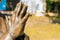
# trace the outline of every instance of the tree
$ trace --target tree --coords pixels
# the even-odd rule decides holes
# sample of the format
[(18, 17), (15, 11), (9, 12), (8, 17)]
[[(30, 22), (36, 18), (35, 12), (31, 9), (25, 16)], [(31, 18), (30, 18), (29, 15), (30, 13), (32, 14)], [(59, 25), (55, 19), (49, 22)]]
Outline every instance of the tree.
[(47, 11), (48, 13), (51, 9), (51, 2), (52, 4), (51, 0), (46, 0)]

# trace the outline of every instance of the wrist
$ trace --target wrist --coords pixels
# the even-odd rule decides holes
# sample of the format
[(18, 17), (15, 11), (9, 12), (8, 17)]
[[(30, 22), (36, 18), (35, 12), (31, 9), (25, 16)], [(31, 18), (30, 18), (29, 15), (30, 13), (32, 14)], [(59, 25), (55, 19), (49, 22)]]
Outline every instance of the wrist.
[(6, 40), (13, 40), (13, 37), (9, 34), (8, 33), (5, 39)]

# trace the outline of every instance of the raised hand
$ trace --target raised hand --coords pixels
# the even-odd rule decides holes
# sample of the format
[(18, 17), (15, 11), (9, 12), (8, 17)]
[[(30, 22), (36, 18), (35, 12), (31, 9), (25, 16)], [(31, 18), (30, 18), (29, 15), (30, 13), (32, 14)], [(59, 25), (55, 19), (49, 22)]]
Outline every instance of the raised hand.
[[(8, 28), (7, 30), (9, 31), (6, 34), (5, 36), (2, 37), (1, 40), (3, 39), (3, 37), (4, 37), (4, 40), (6, 39), (6, 40), (9, 40), (9, 38), (12, 40), (18, 36), (23, 34), (24, 29), (26, 22), (29, 16), (29, 14), (26, 12), (27, 11), (27, 6), (19, 2), (17, 5), (14, 11), (7, 11), (7, 12), (3, 12), (3, 11), (1, 11), (2, 14), (8, 13), (7, 14), (11, 14), (11, 16), (5, 16), (6, 19), (5, 21), (6, 22)], [(9, 34), (7, 35), (7, 34)], [(8, 36), (8, 35), (10, 35)], [(10, 37), (9, 36), (10, 36)], [(8, 38), (9, 37), (9, 38)]]

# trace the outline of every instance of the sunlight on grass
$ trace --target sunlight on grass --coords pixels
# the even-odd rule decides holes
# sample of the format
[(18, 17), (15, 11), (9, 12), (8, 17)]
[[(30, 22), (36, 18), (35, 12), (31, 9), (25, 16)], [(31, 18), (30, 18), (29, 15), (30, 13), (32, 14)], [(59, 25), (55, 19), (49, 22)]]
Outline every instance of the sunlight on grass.
[[(28, 19), (27, 24), (26, 24), (25, 33), (30, 37), (30, 40), (60, 40), (60, 25), (59, 24), (43, 24), (43, 23), (41, 23), (41, 21), (40, 21), (41, 17), (31, 17)], [(44, 17), (43, 17), (44, 18)], [(39, 18), (40, 18), (40, 19)]]

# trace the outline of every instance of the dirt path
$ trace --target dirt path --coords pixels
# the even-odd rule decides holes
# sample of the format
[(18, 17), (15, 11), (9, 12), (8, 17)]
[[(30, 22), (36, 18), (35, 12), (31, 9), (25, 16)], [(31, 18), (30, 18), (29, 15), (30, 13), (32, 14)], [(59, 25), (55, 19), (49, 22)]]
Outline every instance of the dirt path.
[(29, 18), (26, 25), (25, 32), (28, 36), (29, 34), (30, 40), (60, 40), (60, 25), (56, 24), (53, 24), (49, 23), (49, 18), (47, 17), (37, 17), (33, 16)]

